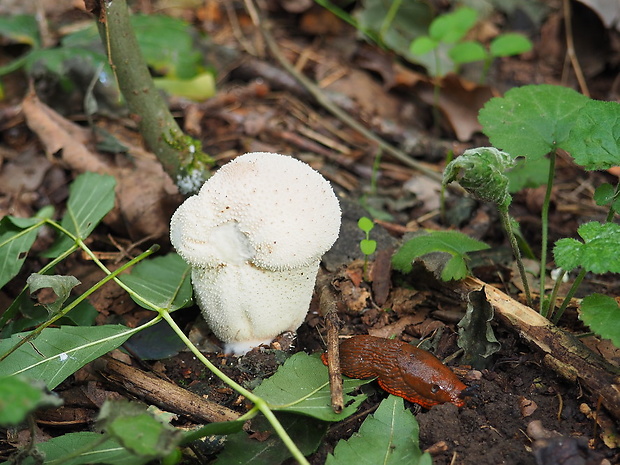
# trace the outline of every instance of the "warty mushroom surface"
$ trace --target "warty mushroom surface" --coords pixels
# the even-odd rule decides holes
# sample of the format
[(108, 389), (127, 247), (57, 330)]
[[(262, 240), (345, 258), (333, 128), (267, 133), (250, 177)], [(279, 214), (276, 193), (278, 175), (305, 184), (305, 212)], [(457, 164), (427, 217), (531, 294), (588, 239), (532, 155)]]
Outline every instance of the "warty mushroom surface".
[(269, 342), (282, 332), (296, 330), (303, 321), (308, 310), (321, 257), (333, 244), (338, 237), (341, 214), (338, 201), (329, 183), (309, 165), (289, 156), (264, 152), (244, 154), (223, 166), (205, 183), (198, 194), (187, 199), (175, 212), (171, 221), (171, 242), (179, 254), (192, 268), (192, 281), (196, 300), (211, 330), (224, 343), (226, 352), (243, 353), (256, 346)]

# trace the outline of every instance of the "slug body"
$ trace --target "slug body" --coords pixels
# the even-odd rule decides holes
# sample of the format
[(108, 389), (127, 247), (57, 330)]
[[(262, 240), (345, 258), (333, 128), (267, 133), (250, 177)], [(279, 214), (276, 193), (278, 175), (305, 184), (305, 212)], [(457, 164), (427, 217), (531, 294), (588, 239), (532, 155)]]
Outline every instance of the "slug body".
[[(360, 335), (344, 340), (340, 345), (340, 361), (342, 373), (348, 377), (360, 379), (377, 378), (380, 387), (390, 393), (427, 408), (444, 403), (449, 402), (461, 407), (465, 404), (460, 394), (467, 388), (451, 370), (432, 354), (401, 341), (365, 335)], [(322, 362), (327, 365), (327, 354), (322, 354)]]

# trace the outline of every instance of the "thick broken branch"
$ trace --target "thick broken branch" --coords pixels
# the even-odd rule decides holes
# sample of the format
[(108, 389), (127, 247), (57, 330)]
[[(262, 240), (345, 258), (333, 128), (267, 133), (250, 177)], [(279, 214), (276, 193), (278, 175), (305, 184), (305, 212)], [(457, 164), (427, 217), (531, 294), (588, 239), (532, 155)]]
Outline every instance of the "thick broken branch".
[(543, 362), (560, 375), (572, 381), (578, 381), (593, 394), (600, 397), (604, 406), (616, 419), (620, 419), (620, 370), (606, 361), (599, 355), (590, 350), (574, 336), (562, 330), (530, 308), (516, 301), (503, 292), (475, 278), (468, 278), (454, 285), (453, 289), (463, 298), (472, 291), (484, 288), (489, 302), (495, 309), (497, 317), (503, 324), (516, 331), (530, 346), (544, 354)]
[(94, 367), (108, 382), (125, 390), (138, 397), (154, 404), (165, 410), (185, 415), (198, 422), (221, 422), (238, 420), (239, 415), (235, 412), (165, 380), (109, 357), (103, 357), (94, 362)]

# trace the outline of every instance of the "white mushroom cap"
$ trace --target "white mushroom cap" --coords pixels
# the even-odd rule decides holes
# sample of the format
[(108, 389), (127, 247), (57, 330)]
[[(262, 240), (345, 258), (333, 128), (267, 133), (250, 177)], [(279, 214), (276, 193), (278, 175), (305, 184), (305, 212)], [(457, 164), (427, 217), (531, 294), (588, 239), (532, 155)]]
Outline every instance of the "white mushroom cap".
[[(338, 237), (341, 215), (338, 201), (329, 183), (317, 172), (303, 162), (288, 156), (271, 153), (258, 152), (242, 155), (218, 170), (203, 186), (198, 195), (188, 198), (178, 209), (171, 219), (171, 241), (177, 251), (193, 268), (193, 282), (198, 303), (213, 332), (227, 344), (253, 340), (268, 342), (283, 331), (296, 329), (303, 320), (307, 311), (320, 258), (333, 244)], [(272, 330), (258, 329), (258, 324), (272, 326)], [(267, 283), (274, 283), (269, 290)], [(226, 324), (217, 323), (226, 320)]]

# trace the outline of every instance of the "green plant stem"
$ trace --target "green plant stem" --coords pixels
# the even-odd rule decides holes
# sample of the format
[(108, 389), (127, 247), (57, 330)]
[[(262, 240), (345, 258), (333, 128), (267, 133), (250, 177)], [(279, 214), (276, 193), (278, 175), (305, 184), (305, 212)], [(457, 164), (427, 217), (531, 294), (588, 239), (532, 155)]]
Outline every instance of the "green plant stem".
[(548, 222), (550, 201), (553, 185), (556, 156), (556, 150), (550, 151), (549, 164), (549, 170), (547, 186), (541, 214), (542, 228), (541, 253), (540, 258), (540, 294), (539, 311), (543, 316), (547, 317), (547, 310), (544, 306), (545, 296), (546, 266), (547, 262), (548, 238)]
[(615, 201), (619, 198), (620, 194), (620, 181), (619, 181), (615, 188), (614, 195), (613, 195), (605, 222), (607, 223), (612, 221), (616, 212), (613, 205)]
[(388, 31), (391, 26), (398, 11), (402, 3), (402, 0), (393, 0), (389, 8), (381, 25), (380, 30), (380, 35), (382, 42), (385, 35)]
[[(442, 182), (440, 192), (440, 215), (441, 219), (444, 224), (446, 223), (446, 184)], [(454, 158), (454, 150), (449, 150), (446, 155), (445, 165), (447, 166)]]
[(99, 0), (98, 4), (102, 12), (103, 21), (99, 22), (102, 39), (122, 93), (126, 100), (131, 112), (137, 116), (139, 129), (148, 147), (156, 156), (165, 170), (173, 180), (179, 179), (183, 173), (179, 152), (168, 143), (165, 138), (171, 135), (181, 135), (182, 131), (171, 114), (166, 103), (154, 84), (130, 23), (128, 7), (125, 0)]
[(382, 152), (383, 152), (381, 148), (379, 148), (373, 162), (370, 183), (370, 194), (374, 196), (377, 192), (377, 181), (380, 164), (382, 156)]
[(245, 397), (254, 404), (254, 408), (250, 412), (257, 408), (267, 419), (293, 456), (300, 464), (309, 465), (309, 463), (285, 430), (270, 408), (266, 401), (261, 398), (237, 383), (214, 366), (194, 345), (178, 326), (166, 310), (161, 310), (160, 315), (171, 327), (195, 356), (213, 373), (225, 383), (237, 392)]
[(575, 294), (579, 286), (583, 280), (587, 272), (583, 267), (580, 272), (573, 282), (559, 309), (551, 321), (555, 324), (557, 324), (562, 316), (568, 305)]
[(51, 318), (40, 325), (0, 357), (0, 362), (20, 347), (27, 342), (35, 338), (46, 328), (69, 313), (69, 312), (106, 283), (114, 278), (125, 270), (147, 257), (156, 251), (159, 247), (153, 247), (132, 260), (123, 265), (113, 272), (108, 272), (107, 276), (92, 286)]
[[(27, 290), (29, 286), (25, 285), (20, 292), (0, 318), (0, 329), (3, 329), (10, 319), (14, 317), (19, 309), (19, 300), (21, 297)], [(70, 255), (79, 248), (76, 244), (69, 249), (53, 260), (45, 266), (39, 271), (39, 274), (45, 274), (52, 269), (59, 263)]]
[(440, 90), (441, 92), (440, 84), (441, 76), (442, 76), (440, 68), (441, 68), (441, 63), (437, 47), (436, 47), (433, 52), (435, 60), (435, 72), (433, 78), (433, 103), (432, 107), (433, 125), (436, 136), (439, 136), (441, 119), (441, 116), (439, 108), (440, 100)]
[(500, 213), (500, 217), (505, 231), (510, 243), (518, 267), (526, 297), (526, 301), (528, 306), (532, 307), (532, 299), (528, 281), (517, 240), (512, 229), (508, 208), (498, 205), (498, 209)]

